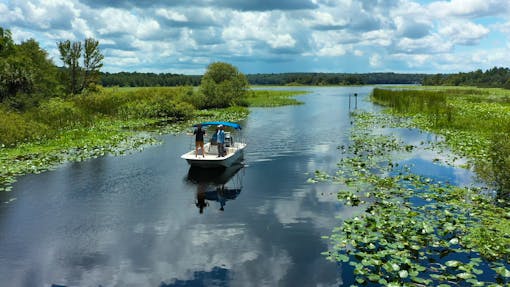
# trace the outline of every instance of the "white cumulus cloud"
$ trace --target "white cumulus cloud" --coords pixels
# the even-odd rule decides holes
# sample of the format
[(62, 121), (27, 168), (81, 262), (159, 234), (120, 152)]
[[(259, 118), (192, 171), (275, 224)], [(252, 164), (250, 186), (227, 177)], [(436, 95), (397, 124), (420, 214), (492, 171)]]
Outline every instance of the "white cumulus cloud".
[(438, 29), (439, 34), (445, 38), (451, 40), (455, 44), (472, 45), (476, 44), (483, 38), (489, 34), (490, 30), (482, 25), (476, 24), (469, 21), (446, 21), (443, 26)]
[(457, 16), (480, 17), (494, 15), (505, 15), (510, 10), (510, 2), (506, 0), (452, 0), (450, 1), (439, 1), (431, 3), (429, 6), (430, 11), (440, 17)]
[(369, 61), (370, 66), (374, 67), (378, 67), (381, 66), (382, 62), (382, 59), (380, 55), (378, 54), (374, 54), (370, 56)]
[[(34, 37), (53, 58), (58, 57), (55, 42), (69, 39), (75, 41), (90, 37), (98, 39), (106, 56), (104, 69), (108, 71), (133, 70), (181, 72), (186, 71), (203, 71), (209, 61), (224, 61), (243, 66), (249, 73), (285, 71), (338, 71), (339, 67), (352, 67), (352, 56), (361, 63), (371, 63), (357, 69), (369, 71), (386, 69), (391, 62), (398, 71), (419, 71), (441, 72), (449, 66), (466, 71), (506, 64), (500, 53), (510, 44), (510, 0), (453, 0), (449, 1), (385, 0), (314, 0), (269, 2), (265, 1), (240, 2), (232, 0), (206, 1), (109, 1), (87, 0), (0, 0), (0, 26), (13, 31), (13, 39), (18, 42)], [(128, 51), (133, 54), (124, 60), (114, 55)]]

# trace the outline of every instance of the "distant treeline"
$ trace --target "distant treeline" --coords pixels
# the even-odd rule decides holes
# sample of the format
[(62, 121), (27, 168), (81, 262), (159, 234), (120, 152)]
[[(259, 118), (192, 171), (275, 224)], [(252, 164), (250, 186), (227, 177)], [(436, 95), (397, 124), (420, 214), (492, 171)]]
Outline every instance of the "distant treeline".
[[(385, 73), (365, 73), (361, 74), (349, 73), (282, 73), (260, 74), (251, 74), (245, 75), (251, 85), (310, 85), (314, 86), (327, 85), (364, 85), (387, 84), (412, 84), (435, 85), (491, 87), (505, 88), (510, 89), (510, 69), (495, 67), (486, 71), (478, 70), (472, 72), (452, 74), (423, 74)], [(140, 87), (175, 86), (196, 86), (200, 85), (202, 75), (189, 75), (165, 73), (159, 73), (119, 72), (121, 73), (101, 73), (101, 82), (103, 86)]]
[(472, 72), (452, 74), (442, 74), (430, 75), (424, 78), (423, 85), (433, 85), (456, 86), (469, 86), (484, 87), (503, 88), (510, 89), (510, 68), (505, 68), (493, 67), (495, 68), (489, 69), (484, 72), (480, 69)]
[[(349, 73), (281, 73), (279, 74), (250, 74), (246, 75), (251, 85), (352, 85), (387, 84), (421, 84), (423, 80), (427, 75), (423, 74), (376, 73), (355, 74)], [(103, 86), (140, 87), (171, 86), (196, 86), (200, 85), (202, 75), (188, 75), (165, 73), (158, 74), (154, 73), (124, 72), (118, 73), (102, 73), (101, 80)]]
[(382, 84), (420, 84), (426, 75), (424, 74), (410, 74), (388, 73), (365, 73), (361, 74), (345, 73), (283, 73), (281, 74), (255, 74), (247, 75), (250, 84), (259, 85), (359, 85)]
[(129, 72), (110, 73), (106, 72), (101, 74), (101, 82), (103, 86), (108, 87), (114, 86), (127, 87), (152, 87), (187, 86), (196, 86), (200, 85), (202, 75), (188, 75), (165, 73), (151, 73)]

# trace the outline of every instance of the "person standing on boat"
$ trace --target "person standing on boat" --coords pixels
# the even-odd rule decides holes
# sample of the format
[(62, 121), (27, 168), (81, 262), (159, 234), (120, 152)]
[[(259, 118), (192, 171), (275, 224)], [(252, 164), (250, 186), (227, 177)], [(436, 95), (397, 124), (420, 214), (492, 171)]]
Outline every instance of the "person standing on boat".
[(220, 124), (218, 127), (217, 138), (218, 156), (218, 157), (222, 157), (225, 155), (224, 146), (225, 138), (225, 134), (223, 125)]
[(193, 133), (195, 136), (195, 154), (196, 158), (198, 155), (198, 151), (199, 147), (202, 151), (202, 154), (205, 159), (204, 139), (205, 132), (206, 131), (202, 129), (202, 125), (200, 124), (198, 124), (196, 129), (195, 129)]

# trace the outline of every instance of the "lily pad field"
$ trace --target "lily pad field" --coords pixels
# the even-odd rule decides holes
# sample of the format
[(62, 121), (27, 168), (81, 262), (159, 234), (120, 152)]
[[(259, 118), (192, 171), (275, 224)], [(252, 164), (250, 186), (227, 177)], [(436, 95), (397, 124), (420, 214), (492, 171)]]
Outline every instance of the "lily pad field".
[[(339, 225), (328, 238), (332, 247), (324, 254), (328, 259), (352, 266), (358, 286), (509, 286), (510, 278), (510, 92), (498, 89), (398, 87), (394, 88), (374, 89), (370, 100), (383, 106), (382, 112), (353, 111), (353, 127), (349, 133), (350, 144), (338, 147), (343, 156), (334, 175), (317, 170), (311, 182), (329, 182), (338, 185), (338, 199), (346, 205), (360, 208), (360, 212), (348, 219), (339, 219)], [(457, 184), (424, 175), (403, 159), (420, 150), (433, 150), (438, 156), (433, 159), (434, 164), (459, 167), (471, 170), (476, 176), (475, 182), (468, 185)], [(434, 141), (408, 142), (394, 131), (404, 129), (434, 135)]]

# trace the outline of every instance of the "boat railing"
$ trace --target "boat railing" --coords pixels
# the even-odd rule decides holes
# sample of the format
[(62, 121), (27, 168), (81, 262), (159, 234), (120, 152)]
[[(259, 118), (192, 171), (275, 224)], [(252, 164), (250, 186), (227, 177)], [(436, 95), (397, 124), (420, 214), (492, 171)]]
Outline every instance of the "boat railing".
[[(225, 147), (236, 147), (236, 143), (246, 143), (246, 140), (241, 130), (235, 130), (233, 131), (226, 131), (225, 134)], [(210, 133), (206, 132), (204, 139), (204, 143), (208, 143), (210, 144), (209, 149), (211, 149), (211, 146), (215, 146), (217, 142), (213, 140), (213, 138), (214, 132)], [(190, 137), (190, 141), (189, 146), (190, 149), (193, 150), (195, 149), (195, 137)], [(193, 134), (193, 131), (191, 131), (187, 134)]]

